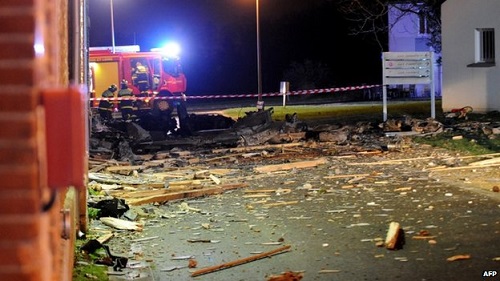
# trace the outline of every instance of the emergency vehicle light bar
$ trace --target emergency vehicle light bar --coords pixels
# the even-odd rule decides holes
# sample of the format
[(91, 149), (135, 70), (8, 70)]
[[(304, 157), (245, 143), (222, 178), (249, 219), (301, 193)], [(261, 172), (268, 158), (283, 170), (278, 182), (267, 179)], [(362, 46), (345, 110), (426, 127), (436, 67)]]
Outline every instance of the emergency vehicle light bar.
[[(115, 46), (115, 52), (140, 52), (140, 46), (138, 45), (126, 45), (122, 46)], [(89, 51), (112, 51), (114, 47), (110, 46), (104, 46), (102, 47), (91, 47), (90, 46)]]

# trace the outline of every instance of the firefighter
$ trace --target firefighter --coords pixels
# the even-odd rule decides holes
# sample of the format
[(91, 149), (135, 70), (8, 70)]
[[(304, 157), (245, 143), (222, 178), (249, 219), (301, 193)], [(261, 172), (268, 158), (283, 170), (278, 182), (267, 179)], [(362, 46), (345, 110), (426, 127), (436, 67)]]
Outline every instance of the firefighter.
[(128, 98), (130, 99), (120, 100), (119, 104), (120, 112), (121, 110), (123, 120), (129, 120), (132, 118), (133, 114), (133, 107), (134, 103), (132, 99), (133, 95), (132, 91), (128, 88), (128, 81), (124, 80), (122, 80), (120, 89), (118, 93), (118, 97), (123, 98)]
[(142, 64), (142, 63), (138, 61), (136, 64), (135, 72), (138, 73), (146, 73), (147, 71), (146, 67), (143, 65)]
[(107, 99), (108, 98), (114, 98), (114, 94), (117, 90), (117, 86), (113, 84), (111, 85), (102, 94), (102, 98), (107, 98), (102, 100), (100, 100), (98, 107), (98, 111), (101, 118), (107, 121), (112, 120), (113, 105), (110, 100)]
[(140, 62), (138, 61), (136, 64), (135, 70), (133, 75), (132, 76), (133, 83), (138, 87), (140, 92), (142, 93), (148, 90), (149, 88), (149, 81), (147, 68)]

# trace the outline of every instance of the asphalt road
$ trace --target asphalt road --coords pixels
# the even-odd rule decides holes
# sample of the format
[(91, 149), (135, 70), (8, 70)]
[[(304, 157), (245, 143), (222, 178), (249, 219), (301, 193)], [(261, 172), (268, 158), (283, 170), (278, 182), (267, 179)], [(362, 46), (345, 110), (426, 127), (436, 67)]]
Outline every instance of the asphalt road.
[[(327, 156), (332, 152), (324, 148), (322, 152), (329, 163), (312, 168), (298, 169), (262, 174), (253, 171), (253, 167), (264, 164), (250, 161), (225, 161), (216, 168), (233, 168), (238, 171), (233, 175), (250, 186), (220, 195), (155, 206), (143, 206), (152, 216), (145, 220), (144, 232), (139, 233), (121, 232), (109, 243), (115, 252), (127, 253), (137, 260), (135, 269), (126, 269), (124, 273), (134, 276), (133, 280), (224, 280), (266, 280), (270, 276), (288, 271), (301, 272), (304, 280), (485, 280), (500, 280), (500, 194), (477, 189), (473, 186), (466, 188), (440, 180), (440, 173), (423, 172), (423, 168), (439, 161), (436, 150), (418, 147), (415, 154), (396, 152), (381, 156), (360, 155), (353, 157)], [(190, 276), (196, 270), (233, 261), (278, 248), (290, 244), (290, 251), (195, 277)], [(405, 243), (401, 249), (391, 250), (376, 245), (378, 241), (384, 241), (391, 222), (398, 222), (404, 230)], [(275, 190), (263, 197), (248, 196), (245, 190)], [(382, 161), (410, 158), (423, 160), (396, 162), (389, 165), (376, 165)], [(186, 268), (189, 257), (197, 262), (196, 268)], [(191, 211), (181, 208), (183, 203), (200, 211)], [(455, 261), (447, 261), (454, 256), (466, 257)], [(334, 175), (362, 175), (343, 177)], [(452, 170), (458, 177), (461, 172)], [(125, 278), (116, 276), (116, 281)], [(497, 273), (495, 277), (485, 275)]]

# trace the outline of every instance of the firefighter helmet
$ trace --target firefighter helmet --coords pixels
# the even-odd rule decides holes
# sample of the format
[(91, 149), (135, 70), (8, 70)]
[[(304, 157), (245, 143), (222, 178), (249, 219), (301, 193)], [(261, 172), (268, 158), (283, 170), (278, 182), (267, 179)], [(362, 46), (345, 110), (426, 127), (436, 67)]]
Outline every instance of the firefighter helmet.
[(128, 81), (124, 79), (123, 79), (120, 84), (122, 89), (124, 89), (128, 87)]
[(117, 86), (115, 84), (111, 84), (108, 89), (109, 90), (112, 92), (115, 92), (117, 90)]

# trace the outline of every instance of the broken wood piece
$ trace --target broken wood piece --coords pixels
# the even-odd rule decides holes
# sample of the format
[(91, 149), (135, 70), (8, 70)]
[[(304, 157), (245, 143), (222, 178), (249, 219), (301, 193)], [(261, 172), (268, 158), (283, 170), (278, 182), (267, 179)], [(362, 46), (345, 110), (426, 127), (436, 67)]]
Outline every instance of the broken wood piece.
[(345, 178), (349, 178), (351, 177), (356, 178), (361, 177), (376, 176), (382, 173), (373, 173), (371, 174), (353, 174), (337, 175), (333, 175), (325, 176), (322, 178), (327, 179)]
[(276, 148), (280, 149), (284, 147), (292, 147), (304, 145), (301, 143), (287, 143), (285, 144), (266, 145), (262, 145), (248, 146), (240, 147), (224, 149), (216, 149), (212, 150), (213, 153), (217, 153), (236, 152), (243, 152), (253, 150), (259, 150), (272, 148)]
[(241, 197), (246, 198), (260, 198), (269, 197), (272, 195), (268, 194), (251, 194), (247, 195), (244, 195)]
[(110, 239), (114, 237), (114, 233), (110, 233), (103, 235), (96, 239), (99, 243), (103, 244), (110, 240)]
[(470, 259), (471, 257), (471, 255), (465, 254), (461, 255), (457, 255), (447, 258), (447, 261), (455, 261), (459, 260)]
[(283, 170), (288, 170), (296, 168), (306, 168), (315, 167), (319, 165), (328, 163), (328, 160), (325, 158), (318, 158), (320, 159), (305, 161), (294, 162), (292, 163), (278, 164), (262, 166), (254, 168), (255, 171), (263, 173), (273, 172)]
[(474, 165), (454, 167), (449, 167), (445, 168), (441, 167), (430, 168), (426, 169), (426, 171), (433, 172), (446, 171), (455, 170), (470, 169), (474, 169), (491, 167), (500, 166), (500, 162), (499, 164), (481, 165)]
[(182, 202), (179, 206), (179, 207), (182, 211), (186, 211), (201, 212), (201, 209), (190, 207), (186, 202)]
[(128, 230), (141, 231), (143, 230), (143, 226), (141, 224), (134, 222), (124, 220), (116, 218), (110, 217), (102, 217), (101, 216), (100, 221), (104, 224), (111, 227), (122, 230)]
[(244, 193), (289, 193), (293, 190), (289, 189), (277, 188), (279, 189), (261, 189), (259, 190), (255, 189), (249, 190), (245, 190)]
[(274, 189), (261, 189), (259, 190), (253, 189), (251, 190), (245, 190), (244, 193), (273, 193), (277, 191)]
[(297, 201), (292, 201), (282, 202), (272, 203), (264, 204), (263, 207), (265, 208), (269, 208), (279, 206), (289, 205), (296, 204), (300, 201), (295, 200)]
[(237, 153), (233, 154), (228, 154), (221, 156), (210, 158), (205, 159), (204, 161), (206, 162), (217, 161), (229, 158), (233, 158), (243, 155), (240, 153)]
[(382, 161), (372, 162), (364, 162), (352, 163), (348, 163), (348, 165), (367, 165), (371, 166), (376, 165), (384, 165), (397, 164), (401, 164), (401, 162), (406, 162), (410, 161), (421, 160), (433, 159), (436, 157), (429, 156), (427, 157), (405, 158), (401, 159), (395, 159)]
[(209, 273), (228, 268), (232, 267), (257, 260), (274, 255), (279, 253), (284, 252), (289, 250), (291, 246), (290, 245), (286, 245), (284, 246), (270, 251), (240, 259), (225, 263), (200, 269), (191, 273), (192, 278), (193, 277), (198, 276)]
[(324, 269), (317, 272), (320, 273), (338, 273), (342, 271), (340, 270), (328, 269)]
[(181, 186), (198, 186), (202, 185), (202, 180), (195, 179), (197, 180), (186, 180), (172, 181), (168, 182), (168, 186), (170, 187)]
[(209, 177), (216, 185), (219, 185), (221, 182), (221, 180), (217, 177), (212, 174), (210, 174)]
[(347, 183), (351, 183), (350, 184), (359, 182), (366, 178), (367, 177), (362, 176), (364, 177), (359, 176), (361, 177), (356, 177), (348, 180)]
[(298, 281), (302, 279), (303, 277), (303, 272), (298, 272), (288, 271), (278, 275), (272, 275), (267, 278), (266, 281)]
[(474, 162), (469, 164), (469, 166), (488, 166), (494, 164), (499, 164), (500, 162), (500, 157), (496, 157), (498, 158), (495, 158), (484, 160)]
[(179, 265), (174, 265), (172, 266), (165, 267), (161, 269), (160, 270), (160, 271), (165, 272), (169, 272), (175, 270), (185, 268), (189, 266)]
[(175, 187), (164, 188), (164, 187), (157, 189), (140, 190), (132, 191), (113, 191), (107, 192), (114, 197), (118, 197), (123, 199), (138, 198), (148, 197), (162, 195), (169, 193), (198, 189), (202, 189), (204, 186), (173, 186)]
[(389, 227), (385, 241), (385, 247), (388, 249), (392, 250), (396, 249), (398, 243), (400, 231), (401, 229), (399, 223), (395, 222), (391, 222), (389, 226)]
[(394, 189), (394, 192), (398, 192), (411, 191), (412, 189), (412, 187), (400, 187), (402, 188), (398, 188)]
[(257, 152), (254, 152), (250, 153), (244, 153), (240, 155), (244, 158), (249, 158), (259, 156), (261, 156), (261, 153)]
[(134, 166), (110, 166), (106, 168), (106, 171), (111, 172), (129, 172), (135, 170), (141, 170), (145, 168), (145, 166), (143, 165), (136, 165)]
[(419, 240), (429, 240), (434, 239), (437, 237), (435, 236), (429, 236), (419, 235), (415, 235), (417, 236), (412, 236), (412, 239)]
[(249, 185), (245, 183), (236, 183), (234, 184), (225, 184), (212, 188), (207, 188), (188, 190), (175, 192), (171, 192), (163, 194), (158, 195), (139, 198), (135, 198), (128, 201), (128, 204), (132, 206), (137, 205), (152, 203), (158, 203), (182, 199), (200, 197), (208, 195), (219, 194), (229, 190), (246, 187)]
[(158, 236), (153, 236), (149, 237), (139, 238), (131, 240), (131, 242), (143, 242), (152, 240), (157, 239), (160, 237)]
[(193, 154), (189, 151), (183, 150), (176, 150), (174, 149), (170, 151), (170, 155), (174, 156), (175, 157), (185, 157), (190, 156)]
[[(88, 170), (88, 172), (93, 173), (99, 172), (103, 170), (110, 165), (106, 164), (105, 162), (104, 164), (100, 164), (98, 165), (92, 166), (92, 168)], [(90, 162), (89, 160), (89, 164), (90, 166)]]

